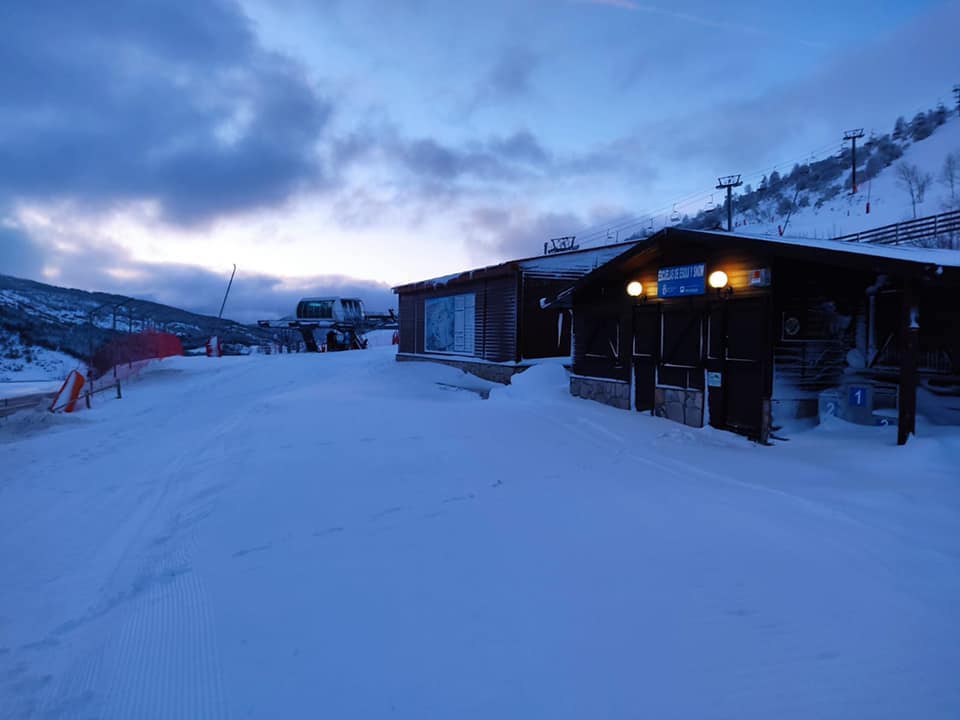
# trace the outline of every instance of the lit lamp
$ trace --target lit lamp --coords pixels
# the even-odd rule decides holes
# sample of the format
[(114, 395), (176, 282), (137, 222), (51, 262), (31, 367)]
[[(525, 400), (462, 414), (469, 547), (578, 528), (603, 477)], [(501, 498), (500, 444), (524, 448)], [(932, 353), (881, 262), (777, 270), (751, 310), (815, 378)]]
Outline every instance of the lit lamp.
[(626, 290), (628, 295), (635, 298), (640, 298), (643, 294), (643, 284), (637, 281), (632, 281), (627, 285)]
[(732, 294), (732, 288), (728, 286), (729, 279), (726, 273), (720, 269), (711, 273), (708, 277), (708, 283), (710, 287), (716, 289), (720, 295), (726, 287), (726, 294)]

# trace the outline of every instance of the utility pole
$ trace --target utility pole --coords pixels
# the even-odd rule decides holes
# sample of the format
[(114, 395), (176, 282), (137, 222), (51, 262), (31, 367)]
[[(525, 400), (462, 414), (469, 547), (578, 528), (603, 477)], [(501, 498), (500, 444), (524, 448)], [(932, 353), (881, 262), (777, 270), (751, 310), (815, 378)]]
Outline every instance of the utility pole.
[(728, 222), (728, 232), (732, 232), (732, 217), (733, 213), (732, 202), (732, 188), (742, 186), (741, 175), (736, 175), (726, 176), (718, 178), (718, 184), (715, 188), (719, 190), (726, 189), (726, 197)]
[(218, 314), (218, 319), (222, 318), (222, 314), (230, 291), (235, 274), (236, 270), (236, 264), (233, 264), (233, 269), (230, 280), (227, 287), (224, 298), (222, 302), (220, 310)]
[(864, 136), (864, 130), (862, 129), (849, 130), (844, 133), (844, 141), (848, 140), (852, 141), (852, 190), (851, 194), (857, 194), (856, 169), (856, 141)]

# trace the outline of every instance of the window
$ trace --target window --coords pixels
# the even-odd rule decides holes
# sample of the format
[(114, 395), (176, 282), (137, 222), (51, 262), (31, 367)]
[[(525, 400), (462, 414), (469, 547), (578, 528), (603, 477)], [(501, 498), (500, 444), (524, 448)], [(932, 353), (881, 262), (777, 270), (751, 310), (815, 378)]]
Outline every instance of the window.
[(305, 319), (333, 319), (333, 300), (327, 300), (325, 301), (302, 301), (299, 306), (298, 311), (298, 318)]
[(662, 314), (662, 361), (666, 364), (682, 366), (695, 366), (701, 363), (702, 353), (701, 338), (702, 328), (702, 318), (699, 311), (669, 311)]
[(657, 373), (657, 385), (680, 388), (693, 388), (703, 390), (704, 386), (702, 331), (703, 316), (698, 310), (670, 310), (663, 313), (661, 317), (662, 358)]
[(593, 326), (588, 337), (586, 345), (586, 357), (597, 357), (617, 360), (619, 356), (620, 324), (618, 317), (592, 318)]
[(426, 299), (424, 305), (425, 324), (424, 328), (425, 338), (424, 347), (427, 352), (449, 353), (471, 355), (475, 352), (474, 342), (475, 334), (475, 293), (465, 294)]

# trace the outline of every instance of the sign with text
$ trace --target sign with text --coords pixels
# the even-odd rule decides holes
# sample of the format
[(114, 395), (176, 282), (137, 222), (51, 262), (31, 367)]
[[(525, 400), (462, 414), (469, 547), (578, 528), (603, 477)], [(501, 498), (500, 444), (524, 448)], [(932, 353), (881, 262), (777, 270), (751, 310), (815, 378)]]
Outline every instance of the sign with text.
[(701, 295), (705, 293), (705, 263), (661, 268), (658, 272), (658, 286), (657, 295), (662, 298), (695, 295)]
[(848, 405), (852, 407), (865, 407), (867, 404), (867, 389), (860, 386), (850, 386), (848, 396)]

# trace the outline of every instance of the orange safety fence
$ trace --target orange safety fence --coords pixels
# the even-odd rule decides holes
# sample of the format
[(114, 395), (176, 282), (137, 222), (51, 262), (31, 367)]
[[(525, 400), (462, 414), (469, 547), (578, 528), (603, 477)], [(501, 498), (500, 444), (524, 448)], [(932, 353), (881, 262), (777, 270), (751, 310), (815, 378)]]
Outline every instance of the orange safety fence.
[(183, 355), (183, 348), (180, 338), (172, 334), (150, 330), (139, 333), (119, 337), (107, 343), (94, 353), (90, 363), (90, 371), (95, 379), (110, 374), (117, 378), (122, 375), (126, 377), (137, 372), (152, 360), (175, 356)]

